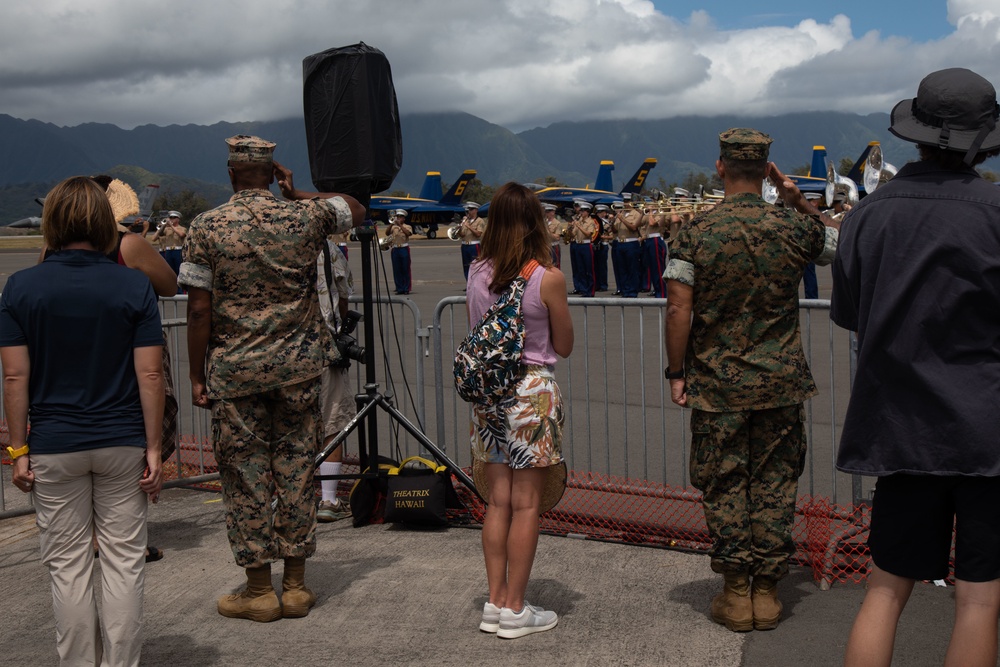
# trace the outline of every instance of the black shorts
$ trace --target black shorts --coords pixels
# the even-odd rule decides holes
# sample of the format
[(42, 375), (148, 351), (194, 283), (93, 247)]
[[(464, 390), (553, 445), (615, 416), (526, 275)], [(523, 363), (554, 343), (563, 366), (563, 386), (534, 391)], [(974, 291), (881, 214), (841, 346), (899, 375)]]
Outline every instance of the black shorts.
[(895, 474), (878, 479), (873, 502), (870, 534), (868, 543), (873, 561), (881, 569), (894, 575), (917, 580), (945, 579), (948, 575), (953, 531), (955, 535), (955, 577), (970, 582), (985, 582), (1000, 578), (1000, 477), (942, 476)]

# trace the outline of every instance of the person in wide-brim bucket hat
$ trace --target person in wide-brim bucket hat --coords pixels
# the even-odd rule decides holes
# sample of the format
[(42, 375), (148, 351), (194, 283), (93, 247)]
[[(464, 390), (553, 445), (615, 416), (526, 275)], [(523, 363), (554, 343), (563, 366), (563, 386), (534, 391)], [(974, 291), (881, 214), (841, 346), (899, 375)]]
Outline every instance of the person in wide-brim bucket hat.
[(892, 110), (890, 132), (907, 141), (965, 153), (965, 163), (970, 165), (976, 154), (1000, 148), (1000, 128), (997, 124), (1000, 113), (994, 86), (981, 76), (967, 69), (953, 68), (930, 73), (921, 81), (915, 98), (901, 100)]

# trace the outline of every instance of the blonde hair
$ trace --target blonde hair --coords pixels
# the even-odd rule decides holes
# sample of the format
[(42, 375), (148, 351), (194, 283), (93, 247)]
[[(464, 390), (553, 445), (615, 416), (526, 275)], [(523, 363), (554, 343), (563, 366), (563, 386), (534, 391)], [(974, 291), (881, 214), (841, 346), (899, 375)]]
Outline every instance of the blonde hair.
[(489, 218), (481, 240), (481, 252), (478, 261), (490, 260), (493, 265), (493, 276), (489, 289), (494, 292), (502, 291), (516, 278), (526, 263), (533, 259), (546, 268), (552, 266), (550, 238), (541, 204), (536, 194), (528, 188), (517, 183), (509, 182), (497, 190), (490, 204)]
[(77, 176), (65, 180), (58, 184), (46, 195), (42, 215), (42, 233), (46, 245), (54, 250), (59, 250), (70, 244), (78, 242), (89, 242), (97, 250), (106, 254), (116, 248), (118, 230), (109, 200), (102, 188), (89, 177)]

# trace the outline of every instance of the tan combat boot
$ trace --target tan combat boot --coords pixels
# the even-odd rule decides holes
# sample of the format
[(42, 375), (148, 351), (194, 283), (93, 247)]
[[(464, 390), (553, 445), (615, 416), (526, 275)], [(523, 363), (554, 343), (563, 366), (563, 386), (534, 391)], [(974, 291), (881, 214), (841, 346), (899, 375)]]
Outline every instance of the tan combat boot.
[(227, 595), (219, 599), (217, 608), (221, 615), (231, 618), (243, 618), (259, 622), (270, 622), (281, 618), (282, 612), (279, 601), (271, 583), (271, 571), (269, 564), (261, 567), (246, 569), (247, 581), (246, 589), (237, 594)]
[(777, 582), (772, 579), (758, 576), (753, 578), (752, 593), (753, 625), (755, 630), (770, 630), (775, 628), (780, 620), (783, 606), (777, 597)]
[(284, 618), (297, 618), (307, 616), (311, 607), (316, 603), (316, 596), (304, 585), (305, 558), (285, 558), (284, 567), (281, 602), (284, 610)]
[(754, 629), (754, 618), (753, 607), (750, 595), (750, 583), (749, 576), (744, 573), (726, 573), (723, 591), (712, 600), (711, 607), (711, 616), (714, 621), (724, 625), (730, 630), (736, 632), (746, 632)]

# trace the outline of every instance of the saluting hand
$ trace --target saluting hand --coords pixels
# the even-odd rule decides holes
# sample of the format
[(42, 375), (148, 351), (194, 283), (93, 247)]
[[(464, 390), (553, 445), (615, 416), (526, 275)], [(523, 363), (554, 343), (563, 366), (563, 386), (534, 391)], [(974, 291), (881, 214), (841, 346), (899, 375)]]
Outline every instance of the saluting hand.
[(273, 161), (273, 173), (283, 196), (287, 199), (295, 199), (296, 190), (293, 184), (293, 173), (289, 168), (285, 167), (276, 161)]
[(774, 162), (769, 162), (767, 174), (774, 185), (779, 197), (783, 200), (786, 206), (807, 214), (818, 212), (818, 208), (814, 211), (806, 210), (808, 202), (794, 182), (789, 179), (779, 170)]

